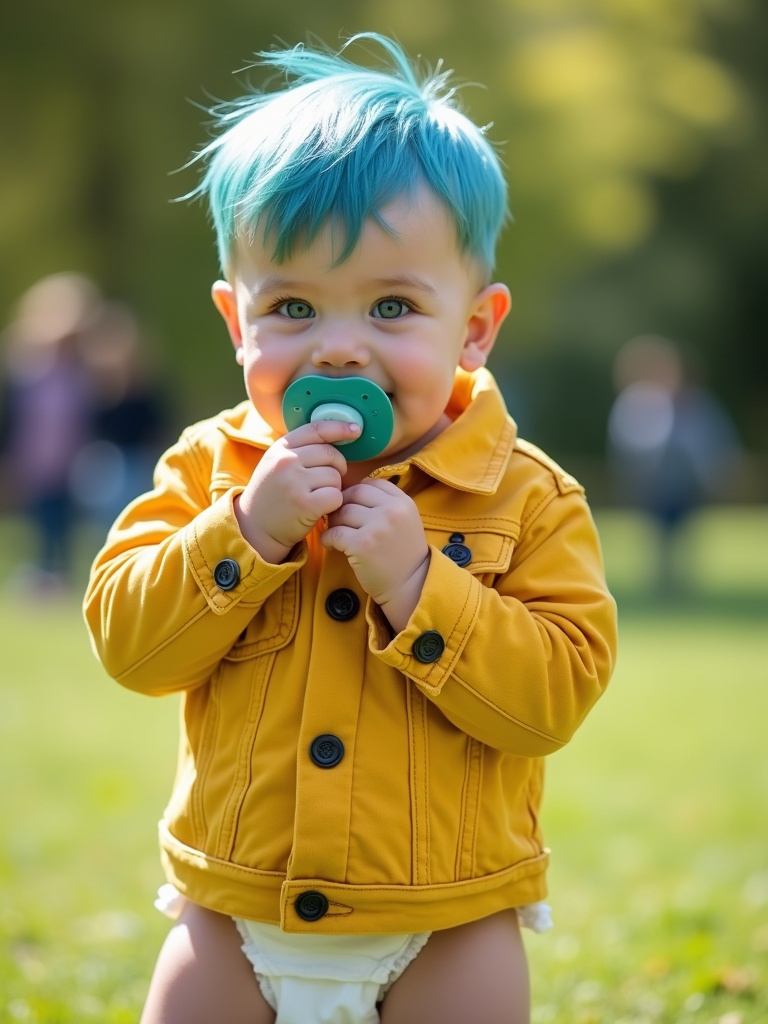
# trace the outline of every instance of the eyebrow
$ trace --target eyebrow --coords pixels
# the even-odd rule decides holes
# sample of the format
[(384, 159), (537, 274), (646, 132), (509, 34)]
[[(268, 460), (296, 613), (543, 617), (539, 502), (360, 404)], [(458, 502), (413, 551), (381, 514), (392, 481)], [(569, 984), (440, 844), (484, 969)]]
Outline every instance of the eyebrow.
[(377, 286), (384, 288), (410, 287), (431, 294), (435, 294), (435, 288), (425, 280), (415, 275), (409, 274), (403, 274), (388, 278), (378, 279), (373, 283)]
[(274, 291), (285, 291), (298, 292), (305, 288), (306, 283), (276, 276), (269, 276), (263, 280), (256, 290), (256, 294), (268, 293)]
[[(404, 273), (390, 277), (376, 279), (371, 282), (374, 287), (384, 290), (395, 290), (402, 287), (412, 288), (432, 295), (436, 294), (435, 288), (424, 279), (416, 275)], [(262, 281), (257, 290), (257, 294), (270, 293), (274, 291), (286, 291), (300, 293), (308, 287), (306, 282), (273, 275), (266, 278)]]

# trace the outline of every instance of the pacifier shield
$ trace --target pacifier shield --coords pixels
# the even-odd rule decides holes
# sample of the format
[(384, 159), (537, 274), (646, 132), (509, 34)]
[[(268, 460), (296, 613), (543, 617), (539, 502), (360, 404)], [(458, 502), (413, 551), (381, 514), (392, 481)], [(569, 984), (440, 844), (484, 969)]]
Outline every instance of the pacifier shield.
[(285, 392), (282, 407), (283, 418), (288, 431), (318, 419), (336, 419), (361, 423), (362, 434), (356, 439), (338, 444), (348, 461), (362, 461), (373, 458), (382, 452), (391, 439), (394, 425), (394, 416), (391, 403), (385, 392), (375, 383), (360, 377), (333, 378), (311, 375), (295, 380)]

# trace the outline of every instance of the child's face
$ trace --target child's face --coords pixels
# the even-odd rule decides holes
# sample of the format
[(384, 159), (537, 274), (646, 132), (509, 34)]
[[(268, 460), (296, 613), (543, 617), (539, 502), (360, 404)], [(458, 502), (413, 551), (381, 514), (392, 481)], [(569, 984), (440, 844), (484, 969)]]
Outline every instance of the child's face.
[(226, 321), (239, 361), (243, 366), (247, 393), (260, 415), (279, 434), (286, 432), (280, 408), (285, 390), (295, 379), (312, 373), (332, 377), (361, 376), (378, 384), (389, 396), (395, 413), (392, 440), (377, 462), (414, 453), (448, 424), (445, 413), (458, 364), (470, 371), (484, 365), (510, 304), (508, 289), (500, 283), (479, 289), (479, 271), (458, 250), (454, 225), (439, 201), (423, 189), (414, 199), (400, 198), (380, 211), (392, 235), (369, 219), (353, 252), (343, 263), (333, 266), (340, 244), (330, 223), (309, 248), (297, 250), (289, 260), (276, 265), (264, 243), (239, 244), (229, 283), (217, 282), (213, 290), (214, 302)]

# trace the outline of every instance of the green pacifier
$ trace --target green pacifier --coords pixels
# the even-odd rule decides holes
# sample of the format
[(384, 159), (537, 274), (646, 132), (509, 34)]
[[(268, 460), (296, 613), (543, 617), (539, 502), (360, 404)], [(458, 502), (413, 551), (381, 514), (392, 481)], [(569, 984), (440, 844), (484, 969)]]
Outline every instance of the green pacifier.
[(337, 442), (336, 447), (344, 447), (344, 455), (350, 461), (365, 461), (381, 453), (390, 441), (394, 425), (394, 417), (391, 403), (385, 392), (375, 383), (360, 377), (332, 378), (310, 375), (296, 380), (288, 387), (283, 398), (282, 413), (286, 428), (290, 431), (306, 423), (321, 420), (337, 420), (356, 423), (361, 427), (361, 435), (353, 440)]

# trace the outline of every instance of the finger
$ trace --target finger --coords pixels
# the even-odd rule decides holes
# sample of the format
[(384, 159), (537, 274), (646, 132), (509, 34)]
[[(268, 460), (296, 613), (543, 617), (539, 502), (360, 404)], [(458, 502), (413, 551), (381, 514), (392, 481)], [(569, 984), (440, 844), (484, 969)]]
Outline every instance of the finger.
[(329, 518), (329, 525), (334, 526), (345, 526), (352, 529), (359, 529), (367, 523), (370, 517), (370, 513), (362, 506), (355, 504), (349, 504), (345, 502), (337, 508)]
[(310, 493), (327, 488), (332, 488), (339, 493), (339, 504), (340, 506), (344, 498), (341, 492), (342, 484), (342, 474), (334, 466), (322, 465), (321, 466), (309, 468), (304, 479), (304, 484)]
[(356, 504), (371, 508), (380, 506), (389, 498), (400, 500), (406, 497), (397, 487), (386, 480), (365, 480), (351, 486), (345, 490), (345, 504)]
[(346, 459), (340, 451), (331, 444), (311, 444), (290, 450), (292, 454), (305, 469), (311, 470), (316, 468), (331, 467), (342, 477), (346, 474), (347, 466)]
[(331, 487), (323, 487), (312, 491), (308, 497), (307, 507), (310, 511), (312, 516), (312, 521), (315, 522), (324, 515), (329, 515), (334, 514), (341, 504), (341, 493), (337, 488)]
[(386, 493), (403, 495), (404, 493), (391, 479), (374, 477), (365, 477), (359, 484), (373, 487)]
[(328, 550), (335, 550), (345, 554), (353, 533), (349, 528), (343, 526), (333, 525), (323, 531), (320, 537), (321, 545)]
[(319, 420), (304, 424), (287, 433), (284, 437), (288, 447), (294, 448), (309, 445), (336, 444), (342, 441), (348, 441), (356, 439), (360, 433), (360, 428), (358, 424), (335, 420)]
[(333, 467), (342, 478), (347, 472), (347, 460), (339, 449), (328, 443), (297, 444), (286, 436), (270, 448), (264, 457), (269, 460), (270, 465), (286, 465), (297, 464), (303, 469), (309, 470), (320, 467)]

